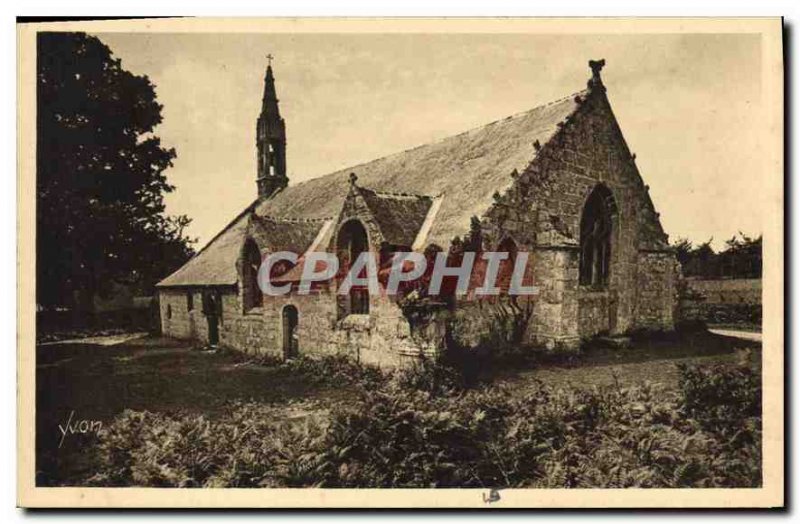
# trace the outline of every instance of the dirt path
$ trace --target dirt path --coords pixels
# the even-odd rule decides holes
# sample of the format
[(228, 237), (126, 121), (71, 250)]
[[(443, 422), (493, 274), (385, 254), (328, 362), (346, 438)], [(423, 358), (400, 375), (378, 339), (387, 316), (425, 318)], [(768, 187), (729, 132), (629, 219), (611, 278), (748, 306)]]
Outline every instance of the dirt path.
[(523, 383), (539, 380), (548, 385), (558, 386), (586, 387), (608, 385), (616, 383), (627, 386), (648, 382), (664, 386), (671, 389), (678, 387), (679, 372), (677, 364), (707, 364), (729, 362), (736, 362), (739, 357), (734, 353), (725, 355), (688, 358), (653, 360), (644, 362), (628, 363), (615, 365), (611, 364), (569, 368), (556, 367), (540, 369), (522, 373), (510, 382), (519, 381)]
[(105, 346), (113, 346), (148, 336), (148, 332), (136, 332), (123, 334), (70, 339), (39, 343), (38, 346), (52, 346), (72, 344), (85, 344)]
[(742, 339), (751, 341), (762, 342), (762, 334), (758, 332), (747, 331), (730, 329), (719, 329), (713, 328), (708, 330), (711, 332), (718, 335)]
[(553, 386), (589, 387), (607, 385), (618, 383), (627, 386), (648, 382), (672, 389), (678, 388), (679, 364), (705, 364), (741, 362), (745, 359), (761, 363), (761, 343), (753, 337), (741, 337), (728, 334), (728, 330), (719, 333), (709, 332), (680, 338), (634, 343), (634, 347), (626, 349), (595, 348), (589, 350), (568, 364), (544, 364), (529, 370), (523, 370), (505, 378), (503, 382), (523, 388), (537, 380)]

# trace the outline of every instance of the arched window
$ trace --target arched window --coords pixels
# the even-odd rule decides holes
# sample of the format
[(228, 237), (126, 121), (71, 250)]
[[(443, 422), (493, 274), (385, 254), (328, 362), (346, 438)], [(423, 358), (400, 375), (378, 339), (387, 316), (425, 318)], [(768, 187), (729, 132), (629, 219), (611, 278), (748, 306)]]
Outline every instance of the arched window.
[(497, 282), (496, 286), (499, 288), (502, 295), (508, 295), (518, 250), (516, 243), (510, 238), (506, 238), (498, 245), (497, 252), (502, 253), (508, 253), (508, 258), (502, 261), (497, 276)]
[[(337, 246), (337, 253), (340, 263), (340, 270), (346, 273), (360, 254), (369, 251), (368, 237), (364, 227), (359, 220), (350, 220), (341, 227), (338, 237)], [(345, 316), (349, 314), (369, 314), (369, 290), (363, 286), (352, 286), (346, 301), (340, 303), (340, 312)], [(357, 277), (366, 279), (366, 266)]]
[(581, 218), (580, 233), (580, 260), (579, 264), (580, 284), (597, 288), (607, 287), (610, 273), (612, 239), (614, 220), (617, 210), (614, 198), (607, 186), (601, 184), (594, 189), (585, 204)]
[(258, 273), (262, 260), (261, 253), (255, 241), (248, 238), (243, 247), (242, 260), (242, 278), (241, 282), (243, 294), (243, 305), (245, 311), (262, 306), (263, 302), (263, 294), (258, 285)]

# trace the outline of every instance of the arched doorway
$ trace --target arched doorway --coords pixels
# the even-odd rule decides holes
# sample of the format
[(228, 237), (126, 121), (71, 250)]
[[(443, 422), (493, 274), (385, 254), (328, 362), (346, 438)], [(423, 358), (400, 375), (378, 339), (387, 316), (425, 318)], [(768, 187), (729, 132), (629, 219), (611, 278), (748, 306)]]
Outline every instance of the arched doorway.
[[(360, 220), (349, 220), (340, 229), (337, 241), (337, 253), (340, 263), (340, 270), (346, 273), (361, 253), (369, 251), (368, 235)], [(352, 314), (369, 314), (369, 290), (363, 286), (352, 286), (346, 299), (340, 301), (340, 317)], [(366, 266), (358, 276), (360, 278), (366, 278)]]
[(282, 311), (283, 341), (283, 353), (285, 359), (293, 358), (299, 356), (298, 331), (297, 333), (298, 321), (298, 309), (293, 305), (286, 305)]
[(221, 301), (216, 291), (207, 290), (203, 293), (202, 300), (203, 298), (202, 306), (203, 312), (206, 317), (207, 321), (209, 344), (210, 345), (215, 347), (219, 342), (219, 326), (218, 326)]

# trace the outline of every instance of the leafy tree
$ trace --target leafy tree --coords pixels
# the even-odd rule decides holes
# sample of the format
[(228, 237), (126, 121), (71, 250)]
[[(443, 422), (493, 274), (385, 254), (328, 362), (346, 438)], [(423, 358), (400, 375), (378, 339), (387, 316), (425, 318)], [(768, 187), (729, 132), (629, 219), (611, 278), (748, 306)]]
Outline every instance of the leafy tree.
[(762, 236), (755, 237), (751, 237), (741, 232), (726, 241), (726, 247), (724, 251), (719, 254), (720, 258), (721, 271), (725, 275), (743, 278), (757, 278), (761, 276), (762, 268), (762, 260), (761, 256), (762, 246)]
[(95, 294), (108, 290), (113, 281), (122, 281), (144, 290), (186, 261), (193, 253), (191, 240), (183, 235), (189, 220), (186, 216), (168, 216), (164, 214), (163, 194), (173, 191), (163, 172), (176, 156), (174, 149), (165, 149), (152, 131), (163, 120), (153, 85), (146, 76), (137, 76), (123, 69), (120, 62), (98, 38), (81, 33), (49, 33), (38, 34), (37, 52), (37, 302), (41, 307), (67, 306), (90, 312)]
[(683, 238), (678, 239), (673, 245), (678, 260), (681, 264), (684, 276), (706, 278), (760, 278), (762, 273), (762, 236), (752, 237), (741, 232), (726, 241), (725, 248), (717, 254), (711, 246), (712, 239), (695, 246), (687, 239)]
[(684, 266), (688, 263), (692, 256), (692, 252), (693, 248), (691, 241), (685, 238), (679, 238), (674, 242), (673, 247), (676, 253), (676, 257), (681, 265)]

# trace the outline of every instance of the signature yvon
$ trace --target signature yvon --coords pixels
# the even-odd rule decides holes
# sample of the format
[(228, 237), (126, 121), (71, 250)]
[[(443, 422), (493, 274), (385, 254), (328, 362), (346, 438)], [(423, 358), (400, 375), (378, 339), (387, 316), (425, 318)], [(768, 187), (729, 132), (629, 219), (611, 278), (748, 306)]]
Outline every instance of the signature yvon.
[(65, 425), (59, 424), (58, 427), (61, 433), (61, 439), (59, 443), (59, 447), (60, 449), (67, 435), (93, 433), (98, 433), (102, 427), (102, 422), (98, 420), (87, 420), (89, 419), (74, 420), (75, 415), (75, 411), (72, 410)]

